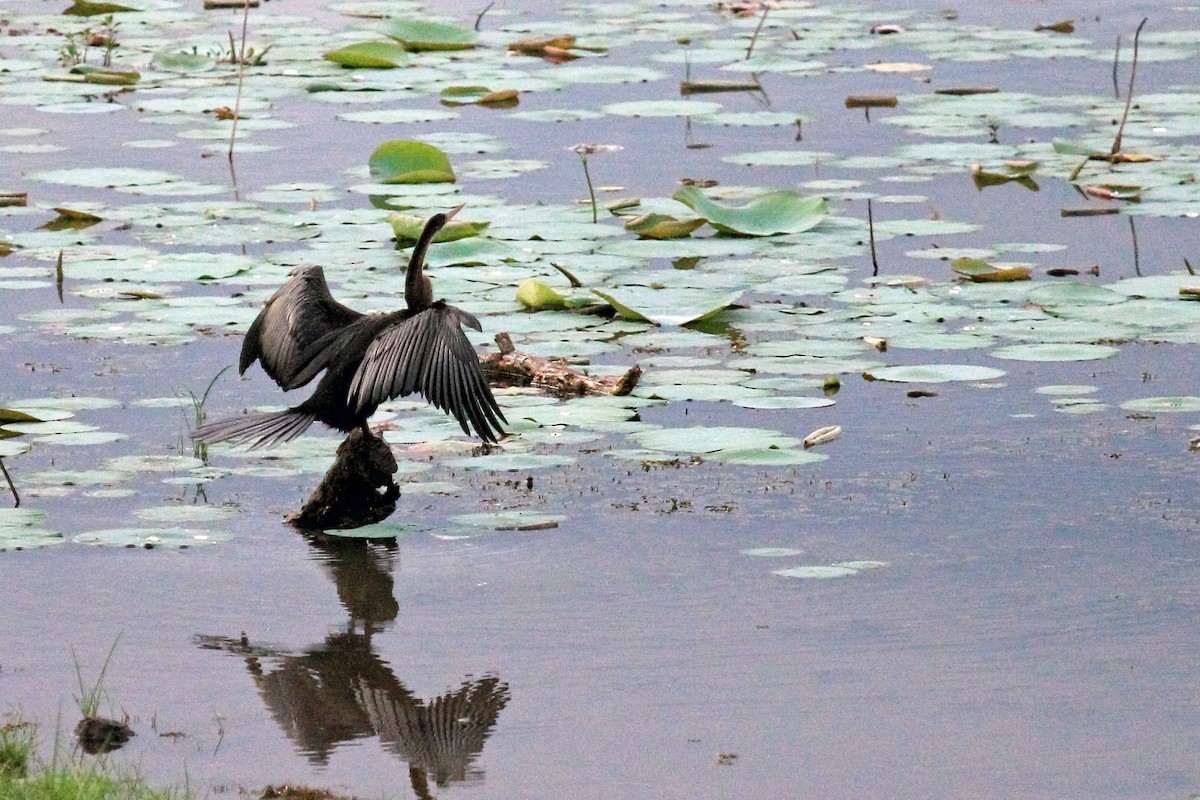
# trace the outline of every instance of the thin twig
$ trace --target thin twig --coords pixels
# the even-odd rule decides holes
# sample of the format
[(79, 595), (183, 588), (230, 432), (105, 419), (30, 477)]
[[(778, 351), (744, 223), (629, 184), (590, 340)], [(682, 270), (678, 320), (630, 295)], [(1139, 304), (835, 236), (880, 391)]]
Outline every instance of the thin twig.
[(764, 24), (770, 9), (769, 5), (764, 4), (763, 13), (755, 29), (745, 55), (745, 61), (750, 58), (760, 32)]
[(1121, 43), (1121, 37), (1119, 33), (1116, 38), (1116, 42), (1112, 70), (1112, 81), (1114, 89), (1114, 95), (1115, 99), (1119, 100), (1119, 87), (1118, 76), (1119, 62)]
[(61, 304), (64, 302), (63, 297), (63, 285), (64, 281), (63, 262), (63, 251), (61, 248), (57, 256), (56, 267), (56, 286), (57, 296)]
[(13, 495), (15, 503), (14, 507), (20, 507), (20, 499), (19, 495), (3, 461), (3, 457), (0, 457), (0, 471), (2, 471), (4, 476)]
[(479, 13), (474, 24), (474, 30), (478, 32), (480, 29), (481, 23), (484, 16), (493, 6), (495, 4), (495, 0), (491, 1)]
[(872, 200), (868, 197), (867, 203), (870, 249), (873, 268), (873, 277), (877, 277), (879, 269), (877, 257), (875, 238), (873, 224), (873, 219)]
[(598, 215), (596, 198), (588, 167), (588, 161), (586, 155), (581, 155), (581, 159), (590, 199), (593, 219), (594, 224), (598, 223)]
[(1111, 151), (1112, 156), (1119, 153), (1121, 148), (1123, 132), (1131, 106), (1138, 59), (1139, 38), (1143, 27), (1148, 22), (1148, 17), (1144, 17), (1135, 32), (1132, 62), (1125, 107), (1118, 130)]
[(1130, 227), (1133, 251), (1135, 274), (1141, 278), (1140, 266), (1138, 242), (1133, 215), (1128, 217)]
[(1185, 256), (1183, 259), (1186, 268), (1189, 275), (1193, 275), (1193, 276), (1197, 274), (1187, 258)]
[(243, 7), (243, 19), (240, 54), (231, 53), (231, 56), (236, 57), (238, 61), (237, 90), (235, 100), (228, 158), (232, 163), (237, 129), (240, 116), (240, 102), (242, 94), (245, 64), (245, 60), (248, 24), (248, 14), (250, 6), (250, 0), (244, 0)]

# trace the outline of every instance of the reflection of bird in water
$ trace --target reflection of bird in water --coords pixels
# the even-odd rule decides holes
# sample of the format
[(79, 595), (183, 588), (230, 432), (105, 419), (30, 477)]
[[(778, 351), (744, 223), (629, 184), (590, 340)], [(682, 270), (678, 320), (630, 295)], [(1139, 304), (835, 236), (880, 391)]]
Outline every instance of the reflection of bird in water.
[(304, 386), (324, 369), (325, 373), (311, 396), (300, 405), (278, 412), (246, 415), (203, 425), (194, 431), (193, 438), (207, 442), (250, 443), (253, 449), (288, 442), (301, 434), (316, 420), (346, 433), (359, 426), (370, 436), (367, 420), (383, 401), (418, 392), (436, 407), (453, 415), (467, 434), (472, 429), (486, 442), (494, 442), (504, 433), (500, 424), (504, 419), (481, 370), (473, 347), (462, 331), (463, 323), (481, 331), (480, 322), (472, 315), (442, 301), (434, 301), (431, 282), (423, 273), (425, 256), (431, 241), (459, 208), (434, 215), (426, 222), (408, 262), (405, 290), (406, 308), (397, 312), (362, 314), (339, 303), (332, 297), (320, 266), (301, 267), (268, 301), (245, 335), (238, 368), (242, 374), (255, 360), (285, 391)]
[(509, 686), (493, 675), (465, 681), (459, 687), (427, 701), (416, 696), (394, 674), (391, 667), (374, 651), (372, 635), (387, 628), (400, 611), (394, 596), (392, 573), (395, 567), (395, 550), (358, 540), (332, 542), (306, 536), (335, 582), (341, 604), (350, 615), (349, 629), (328, 634), (323, 641), (298, 654), (252, 642), (245, 634), (239, 637), (197, 635), (194, 640), (201, 649), (221, 651), (241, 657), (271, 715), (300, 752), (314, 764), (326, 764), (339, 744), (376, 734), (384, 748), (408, 764), (410, 781), (418, 800), (428, 799), (430, 779), (438, 785), (482, 780), (483, 770), (472, 766), (510, 699)]

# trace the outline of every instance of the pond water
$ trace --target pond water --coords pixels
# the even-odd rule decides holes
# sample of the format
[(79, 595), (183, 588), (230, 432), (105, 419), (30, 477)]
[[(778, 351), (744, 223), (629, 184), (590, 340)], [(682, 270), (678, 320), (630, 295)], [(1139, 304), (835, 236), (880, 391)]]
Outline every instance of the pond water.
[[(225, 155), (230, 129), (210, 109), (235, 105), (235, 70), (218, 56), (241, 15), (152, 0), (119, 17), (114, 66), (142, 71), (133, 90), (57, 81), (66, 34), (101, 24), (42, 3), (0, 2), (0, 192), (27, 193), (28, 205), (0, 207), (0, 308), (1, 404), (49, 421), (15, 425), (0, 447), (22, 507), (0, 513), (0, 706), (68, 743), (79, 685), (104, 673), (101, 712), (128, 719), (137, 736), (111, 760), (215, 798), (289, 782), (365, 797), (1021, 796), (1184, 797), (1198, 793), (1198, 476), (1200, 304), (1184, 299), (1200, 260), (1200, 11), (1149, 7), (1123, 151), (1157, 160), (1111, 166), (1065, 150), (1056, 140), (1108, 152), (1125, 103), (1133, 34), (1144, 12), (1127, 4), (995, 4), (948, 13), (941, 4), (773, 4), (754, 43), (755, 72), (741, 63), (760, 19), (704, 3), (496, 4), (483, 14), (475, 50), (412, 53), (400, 70), (346, 70), (320, 57), (332, 48), (378, 38), (379, 15), (422, 14), (416, 3), (271, 3), (250, 11), (249, 40), (267, 63), (246, 68), (234, 171)], [(336, 296), (357, 307), (397, 307), (403, 282), (382, 198), (421, 216), (465, 201), (460, 217), (493, 223), (473, 249), (435, 246), (429, 260), (436, 293), (481, 316), (481, 346), (504, 329), (528, 352), (574, 357), (605, 373), (644, 367), (635, 396), (557, 401), (527, 390), (498, 391), (514, 436), (489, 453), (419, 402), (393, 402), (378, 417), (398, 456), (403, 495), (380, 540), (304, 536), (281, 522), (317, 486), (339, 440), (322, 429), (276, 451), (192, 450), (193, 401), (235, 357), (256, 310), (297, 264), (323, 263)], [(576, 143), (622, 145), (588, 159), (602, 202), (641, 197), (637, 212), (692, 213), (671, 198), (682, 178), (715, 182), (710, 196), (735, 207), (772, 188), (826, 196), (828, 215), (808, 231), (769, 236), (638, 241), (605, 209), (594, 227)], [(367, 159), (382, 141), (420, 137), (448, 151), (457, 183), (391, 187), (371, 185)], [(533, 277), (574, 298), (596, 287), (653, 318), (726, 309), (690, 327), (520, 307), (515, 287)], [(290, 401), (258, 369), (217, 377), (204, 406), (211, 419)], [(592, 50), (565, 64), (505, 53), (507, 42), (567, 32)], [(462, 84), (522, 90), (517, 107), (443, 106), (438, 92)], [(957, 256), (1031, 268), (1032, 281), (970, 283), (950, 269)], [(1037, 160), (1033, 181), (975, 188), (970, 165), (1000, 172), (1012, 160)], [(680, 96), (687, 71), (694, 80), (758, 78), (764, 90)], [(60, 207), (101, 217), (86, 229), (45, 230)], [(439, 6), (438, 16), (471, 29), (483, 3)], [(897, 95), (896, 108), (846, 109), (847, 95)], [(1136, 185), (1140, 202), (1099, 199), (1082, 188)], [(808, 451), (798, 440), (833, 424), (842, 437)], [(998, 87), (996, 95), (934, 95), (935, 88)], [(879, 268), (872, 268), (866, 199), (871, 198)], [(193, 48), (206, 58), (186, 66), (167, 57)], [(1120, 34), (1119, 98), (1114, 97), (1112, 55)], [(1033, 29), (1074, 17), (1074, 33)], [(554, 261), (585, 283), (572, 291)]]

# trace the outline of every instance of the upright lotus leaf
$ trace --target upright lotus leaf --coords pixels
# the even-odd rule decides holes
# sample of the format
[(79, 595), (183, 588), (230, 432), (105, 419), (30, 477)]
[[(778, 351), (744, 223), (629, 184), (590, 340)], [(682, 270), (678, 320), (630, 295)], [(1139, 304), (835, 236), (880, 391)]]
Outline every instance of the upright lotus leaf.
[(435, 146), (422, 142), (410, 140), (392, 140), (379, 145), (369, 158), (369, 170), (371, 178), (378, 183), (391, 184), (411, 184), (455, 182), (455, 175), (447, 155)]
[(790, 190), (772, 191), (759, 196), (743, 207), (737, 208), (718, 203), (705, 195), (697, 186), (684, 186), (673, 195), (674, 199), (685, 204), (723, 233), (744, 236), (763, 236), (798, 233), (812, 229), (828, 215), (825, 199), (818, 197), (807, 197)]
[(656, 213), (647, 213), (625, 222), (624, 228), (636, 234), (639, 238), (660, 240), (682, 238), (688, 237), (696, 229), (705, 223), (704, 219), (693, 219), (681, 220), (669, 215)]
[(957, 273), (965, 276), (973, 282), (1007, 282), (1030, 280), (1030, 269), (1024, 266), (1004, 267), (997, 266), (977, 258), (961, 257), (951, 262), (951, 268)]
[[(397, 239), (403, 243), (416, 242), (427, 220), (425, 217), (397, 212), (391, 212), (384, 218), (391, 226)], [(490, 221), (476, 222), (452, 219), (436, 234), (433, 242), (438, 243), (449, 242), (477, 236), (490, 226)]]
[(408, 60), (407, 51), (401, 46), (391, 41), (368, 41), (349, 45), (323, 53), (323, 58), (346, 67), (355, 68), (393, 68), (406, 64)]
[(472, 29), (450, 23), (435, 22), (414, 18), (395, 18), (383, 21), (379, 28), (380, 32), (399, 42), (408, 50), (416, 52), (446, 50), (460, 50), (474, 48), (478, 40), (478, 33)]
[(548, 309), (561, 309), (566, 308), (568, 304), (566, 298), (549, 286), (542, 282), (535, 279), (528, 279), (519, 286), (516, 292), (516, 300), (524, 307), (534, 311)]

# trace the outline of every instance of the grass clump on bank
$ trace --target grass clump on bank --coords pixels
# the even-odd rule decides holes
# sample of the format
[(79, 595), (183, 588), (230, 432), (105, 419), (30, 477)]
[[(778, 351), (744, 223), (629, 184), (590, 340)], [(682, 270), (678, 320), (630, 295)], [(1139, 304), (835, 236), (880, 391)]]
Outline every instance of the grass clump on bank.
[(7, 800), (190, 800), (190, 793), (182, 790), (151, 788), (134, 773), (121, 773), (108, 768), (102, 760), (87, 762), (56, 750), (50, 763), (41, 763), (37, 757), (36, 731), (32, 724), (17, 718), (0, 723), (0, 798)]

